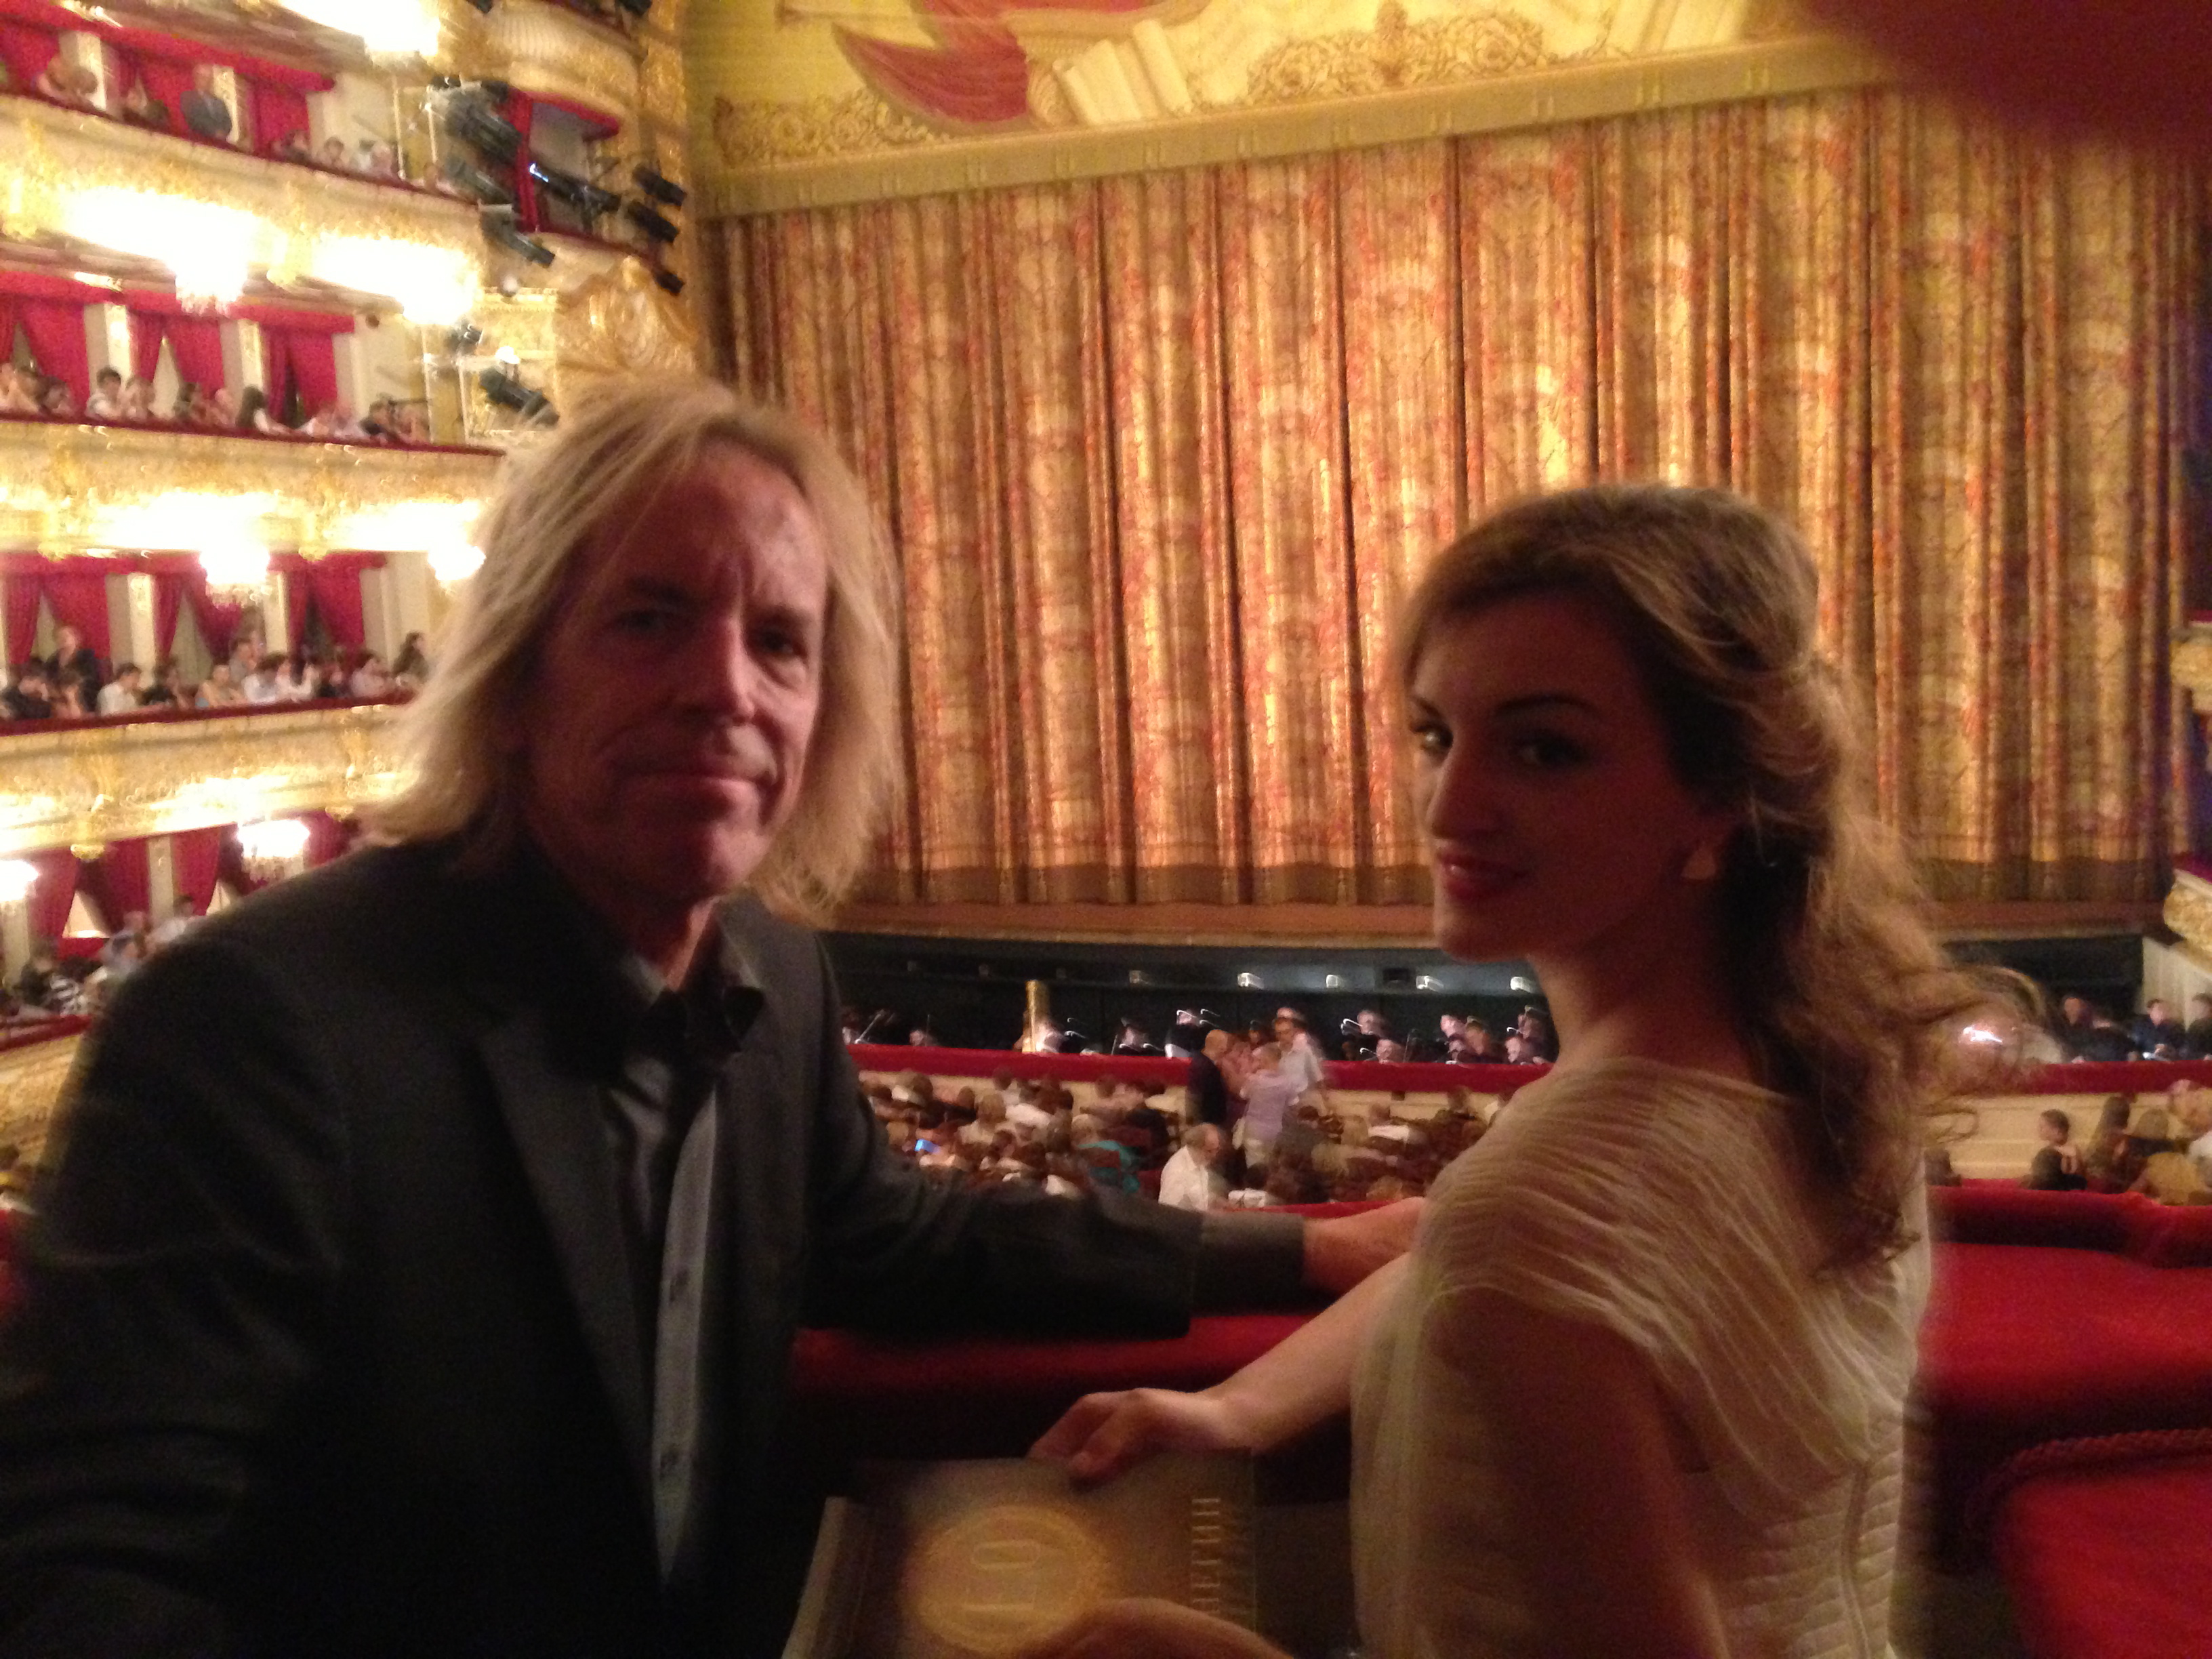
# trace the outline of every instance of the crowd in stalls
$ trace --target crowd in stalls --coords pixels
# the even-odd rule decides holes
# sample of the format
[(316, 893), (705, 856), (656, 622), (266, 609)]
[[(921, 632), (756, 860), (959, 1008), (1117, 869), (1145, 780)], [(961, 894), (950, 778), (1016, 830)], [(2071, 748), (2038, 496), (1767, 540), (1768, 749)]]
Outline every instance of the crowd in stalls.
[(2038, 1126), (2039, 1146), (2021, 1184), (2034, 1190), (2140, 1194), (2169, 1205), (2212, 1203), (2212, 1095), (2185, 1079), (2171, 1085), (2163, 1101), (2141, 1107), (2130, 1094), (2112, 1094), (2103, 1103), (2097, 1122), (2086, 1141), (2076, 1140), (2070, 1115), (2055, 1107), (2040, 1113)]
[(1073, 1086), (1048, 1079), (1020, 1078), (1006, 1068), (983, 1086), (949, 1086), (921, 1072), (866, 1083), (863, 1090), (894, 1151), (934, 1179), (964, 1186), (1018, 1181), (1066, 1197), (1094, 1191), (1148, 1195), (1164, 1203), (1196, 1211), (1420, 1196), (1451, 1159), (1480, 1138), (1491, 1123), (1464, 1091), (1451, 1091), (1442, 1110), (1425, 1121), (1400, 1121), (1386, 1105), (1340, 1115), (1318, 1085), (1291, 1097), (1278, 1089), (1233, 1103), (1229, 1121), (1209, 1120), (1195, 1088), (1179, 1091), (1118, 1079)]
[(408, 634), (400, 653), (388, 664), (378, 651), (331, 647), (312, 653), (270, 653), (259, 635), (244, 635), (199, 680), (188, 680), (173, 659), (162, 659), (149, 672), (131, 660), (105, 665), (72, 626), (58, 627), (53, 653), (22, 661), (0, 686), (0, 720), (23, 721), (99, 717), (122, 718), (149, 709), (218, 709), (390, 697), (418, 690), (431, 668), (422, 633)]
[(166, 408), (157, 402), (152, 382), (140, 374), (126, 378), (114, 368), (102, 368), (94, 377), (92, 394), (80, 406), (69, 383), (26, 362), (0, 361), (0, 414), (38, 416), (53, 420), (238, 433), (360, 444), (426, 445), (434, 441), (424, 403), (379, 396), (362, 416), (342, 401), (329, 403), (289, 423), (260, 386), (247, 386), (241, 393), (184, 380)]
[(143, 910), (132, 910), (95, 955), (65, 959), (53, 938), (33, 939), (27, 961), (0, 989), (0, 1030), (94, 1014), (115, 988), (149, 957), (173, 944), (202, 919), (199, 906), (191, 896), (179, 896), (168, 916), (154, 924)]

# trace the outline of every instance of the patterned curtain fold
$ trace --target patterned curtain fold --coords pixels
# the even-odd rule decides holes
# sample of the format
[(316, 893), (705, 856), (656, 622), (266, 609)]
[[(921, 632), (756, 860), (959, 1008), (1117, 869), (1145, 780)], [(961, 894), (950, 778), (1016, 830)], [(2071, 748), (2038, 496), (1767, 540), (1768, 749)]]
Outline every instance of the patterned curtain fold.
[(1397, 780), (1401, 720), (1386, 679), (1390, 613), (1429, 556), (1471, 516), (1528, 491), (1622, 477), (1734, 487), (1798, 523), (1820, 564), (1825, 641), (1866, 689), (1876, 793), (1948, 898), (2150, 897), (2186, 834), (2187, 732), (2166, 678), (2190, 526), (2179, 470), (2198, 395), (2202, 179), (2181, 161), (2016, 136), (1911, 94), (1879, 90), (1808, 96), (1328, 155), (781, 215), (728, 222), (729, 352), (741, 383), (793, 405), (836, 436), (884, 507), (904, 570), (908, 803), (884, 847), (873, 896), (938, 901), (1402, 902), (1425, 895), (1418, 831)]

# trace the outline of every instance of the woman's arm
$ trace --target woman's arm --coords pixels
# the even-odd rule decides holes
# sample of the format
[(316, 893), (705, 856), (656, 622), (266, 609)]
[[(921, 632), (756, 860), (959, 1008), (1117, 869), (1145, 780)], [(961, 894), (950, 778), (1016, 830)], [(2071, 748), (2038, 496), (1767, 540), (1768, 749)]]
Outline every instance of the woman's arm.
[(1085, 1396), (1032, 1447), (1031, 1455), (1065, 1460), (1078, 1480), (1103, 1479), (1159, 1450), (1265, 1450), (1349, 1408), (1352, 1369), (1370, 1328), (1407, 1271), (1402, 1256), (1368, 1276), (1291, 1336), (1219, 1384), (1194, 1395), (1147, 1389)]
[(1644, 1361), (1624, 1339), (1598, 1326), (1543, 1313), (1500, 1293), (1476, 1292), (1458, 1304), (1430, 1338), (1441, 1356), (1468, 1381), (1480, 1413), (1505, 1451), (1497, 1461), (1504, 1535), (1515, 1538), (1548, 1659), (1727, 1659), (1728, 1644), (1711, 1586), (1698, 1560), (1683, 1468), (1694, 1466), (1696, 1449), (1668, 1408)]

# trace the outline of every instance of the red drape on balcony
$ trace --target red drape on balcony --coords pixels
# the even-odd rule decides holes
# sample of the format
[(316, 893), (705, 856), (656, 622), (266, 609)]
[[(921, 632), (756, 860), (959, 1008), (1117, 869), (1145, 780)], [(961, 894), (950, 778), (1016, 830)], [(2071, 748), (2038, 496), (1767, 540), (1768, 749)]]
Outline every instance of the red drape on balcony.
[(4, 592), (4, 624), (7, 648), (12, 665), (19, 665), (31, 656), (35, 633), (41, 586), (36, 574), (9, 568), (0, 586)]
[[(82, 570), (54, 568), (45, 574), (40, 584), (45, 599), (58, 623), (74, 627), (104, 664), (112, 659), (106, 569)], [(87, 702), (97, 687), (87, 688)], [(83, 564), (85, 561), (69, 561), (68, 564)]]
[(256, 147), (265, 153), (286, 137), (296, 134), (304, 140), (311, 131), (307, 100), (303, 91), (257, 79), (247, 83), (251, 88), (252, 124)]
[(312, 561), (297, 555), (277, 555), (272, 560), (272, 568), (286, 574), (289, 635), (296, 650), (304, 639), (311, 605), (336, 644), (357, 651), (366, 645), (363, 579), (369, 571), (383, 568), (386, 556), (380, 553), (334, 553)]
[(114, 52), (121, 81), (126, 89), (132, 79), (143, 82), (149, 95), (166, 107), (168, 130), (180, 136), (190, 136), (183, 112), (183, 100), (192, 86), (192, 67), (190, 62), (167, 56), (119, 47)]
[(559, 108), (584, 123), (587, 142), (611, 137), (621, 130), (618, 118), (572, 101), (541, 94), (532, 94), (513, 88), (501, 112), (520, 135), (521, 142), (514, 170), (514, 198), (518, 226), (527, 232), (540, 229), (534, 182), (528, 171), (537, 110), (542, 106)]
[[(65, 301), (16, 297), (11, 301), (0, 296), (0, 313), (11, 313), (13, 324), (20, 325), (28, 340), (33, 356), (40, 369), (68, 383), (80, 404), (89, 395), (89, 358), (82, 305)], [(12, 340), (13, 327), (0, 320)]]
[(136, 295), (129, 301), (135, 373), (150, 381), (157, 370), (161, 343), (167, 339), (181, 381), (194, 383), (209, 392), (225, 386), (225, 378), (219, 322), (213, 319), (198, 318), (142, 304)]
[[(181, 568), (173, 578), (182, 600), (190, 605), (202, 640), (218, 658), (227, 653), (237, 633), (246, 606), (241, 603), (219, 600), (211, 591), (204, 568), (194, 561)], [(157, 593), (161, 580), (157, 576)]]
[(64, 933), (78, 883), (78, 860), (67, 848), (58, 848), (22, 855), (38, 872), (28, 896), (27, 916), (30, 933), (33, 939), (58, 939)]
[(231, 832), (227, 825), (175, 832), (171, 837), (173, 888), (176, 897), (191, 897), (204, 915), (213, 894), (221, 870), (223, 839)]
[[(283, 409), (289, 392), (296, 387), (303, 412), (310, 416), (337, 403), (338, 393), (334, 331), (327, 328), (282, 327), (262, 325), (267, 358), (269, 397), (272, 409)], [(352, 319), (348, 318), (344, 331), (350, 331)]]
[(330, 862), (349, 850), (359, 832), (358, 820), (340, 821), (325, 811), (317, 810), (299, 815), (309, 830), (305, 858), (306, 867), (313, 868)]
[(51, 560), (35, 554), (0, 554), (0, 587), (5, 587), (4, 617), (9, 653), (19, 663), (31, 653), (40, 600), (43, 598), (58, 622), (76, 627), (97, 656), (107, 660), (111, 644), (106, 579), (124, 568), (111, 559), (81, 558)]
[(112, 842), (99, 859), (81, 865), (78, 878), (88, 898), (109, 931), (120, 930), (130, 912), (150, 912), (150, 864), (148, 842), (142, 838)]
[(17, 88), (28, 91), (34, 87), (39, 76), (59, 49), (59, 28), (16, 17), (0, 15), (0, 58)]

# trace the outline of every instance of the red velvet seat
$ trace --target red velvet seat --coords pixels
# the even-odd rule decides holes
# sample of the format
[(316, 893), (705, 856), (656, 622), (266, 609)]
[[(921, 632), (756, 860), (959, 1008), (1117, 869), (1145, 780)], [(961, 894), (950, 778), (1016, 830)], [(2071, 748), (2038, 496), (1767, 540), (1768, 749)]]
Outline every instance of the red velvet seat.
[(2212, 1431), (2195, 1434), (2131, 1437), (2118, 1441), (2046, 1446), (2021, 1460), (2020, 1472), (1994, 1507), (1992, 1547), (2008, 1587), (2021, 1642), (2033, 1659), (2171, 1659), (2212, 1654)]

